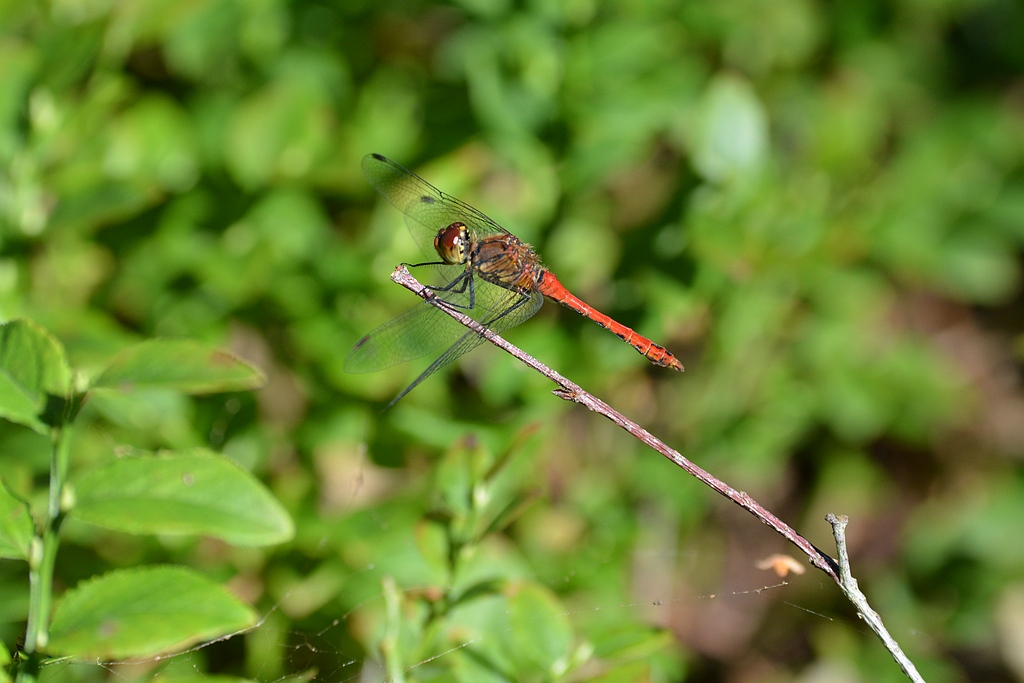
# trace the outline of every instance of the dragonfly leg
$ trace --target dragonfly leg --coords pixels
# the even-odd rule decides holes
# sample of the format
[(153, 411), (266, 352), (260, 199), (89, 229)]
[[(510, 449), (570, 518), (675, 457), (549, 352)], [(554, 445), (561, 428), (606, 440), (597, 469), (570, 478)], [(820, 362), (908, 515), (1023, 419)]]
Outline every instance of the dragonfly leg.
[(468, 287), (470, 299), (468, 305), (442, 299), (443, 303), (451, 307), (466, 310), (470, 310), (474, 308), (475, 304), (475, 294), (473, 278), (471, 270), (466, 270), (447, 284), (442, 286), (424, 285), (433, 292), (450, 292), (460, 294), (464, 294)]
[(439, 286), (426, 285), (427, 288), (436, 292), (446, 292), (465, 293), (467, 285), (467, 280), (471, 280), (471, 272), (466, 270), (447, 284)]

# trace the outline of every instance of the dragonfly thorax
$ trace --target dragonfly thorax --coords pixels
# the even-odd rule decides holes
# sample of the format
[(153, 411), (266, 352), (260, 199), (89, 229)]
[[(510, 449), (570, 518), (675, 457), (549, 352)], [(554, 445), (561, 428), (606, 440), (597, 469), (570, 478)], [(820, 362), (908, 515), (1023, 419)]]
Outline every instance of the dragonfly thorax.
[(460, 222), (455, 222), (446, 227), (439, 230), (433, 241), (435, 250), (445, 263), (456, 265), (466, 263), (467, 257), (468, 235), (466, 225)]

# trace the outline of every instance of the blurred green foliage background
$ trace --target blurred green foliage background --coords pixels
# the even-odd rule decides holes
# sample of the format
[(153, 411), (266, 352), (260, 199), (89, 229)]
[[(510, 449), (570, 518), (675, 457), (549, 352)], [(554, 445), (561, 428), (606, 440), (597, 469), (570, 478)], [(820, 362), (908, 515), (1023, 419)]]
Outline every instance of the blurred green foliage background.
[[(410, 680), (899, 681), (903, 676), (827, 579), (815, 571), (781, 581), (756, 561), (790, 548), (752, 518), (717, 498), (601, 419), (550, 396), (550, 385), (487, 346), (425, 383), (389, 412), (379, 411), (428, 361), (368, 376), (343, 374), (344, 355), (361, 335), (414, 302), (387, 278), (399, 261), (420, 259), (397, 211), (380, 201), (358, 171), (362, 154), (381, 152), (480, 209), (535, 246), (565, 285), (593, 305), (667, 346), (688, 366), (683, 376), (653, 367), (609, 333), (552, 304), (508, 337), (768, 507), (825, 550), (833, 548), (825, 512), (848, 514), (854, 575), (927, 681), (1024, 681), (1024, 420), (1021, 255), (1024, 242), (1024, 6), (1016, 0), (720, 0), (464, 0), (448, 3), (284, 0), (0, 0), (0, 316), (27, 316), (54, 330), (86, 373), (134, 340), (156, 336), (200, 338), (232, 349), (269, 372), (262, 392), (198, 400), (141, 391), (116, 408), (90, 403), (75, 442), (76, 468), (108, 460), (117, 447), (213, 446), (262, 476), (297, 518), (298, 539), (271, 552), (121, 536), (82, 526), (69, 528), (59, 576), (66, 587), (107, 567), (154, 561), (193, 564), (231, 584), (268, 616), (255, 632), (163, 662), (116, 670), (95, 666), (55, 667), (53, 680), (133, 679), (167, 666), (272, 681), (303, 671), (321, 681), (376, 680), (399, 670)], [(45, 443), (7, 426), (0, 431), (0, 476), (26, 493), (46, 475)], [(2, 597), (2, 641), (12, 650), (23, 627), (24, 603)], [(0, 595), (23, 592), (24, 567), (1, 562)], [(483, 596), (441, 608), (460, 584)]]

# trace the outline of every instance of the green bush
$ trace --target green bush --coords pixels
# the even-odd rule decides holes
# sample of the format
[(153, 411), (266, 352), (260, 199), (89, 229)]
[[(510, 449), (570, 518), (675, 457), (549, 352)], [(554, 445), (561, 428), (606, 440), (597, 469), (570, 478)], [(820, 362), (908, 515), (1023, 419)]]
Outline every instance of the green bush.
[[(358, 170), (362, 155), (379, 151), (482, 210), (530, 244), (575, 294), (673, 351), (688, 368), (682, 376), (652, 367), (604, 330), (552, 304), (507, 337), (768, 506), (822, 548), (831, 547), (825, 512), (848, 513), (855, 576), (928, 681), (1020, 678), (1018, 611), (1024, 567), (1015, 530), (1022, 503), (1020, 255), (1024, 232), (1024, 9), (1010, 0), (932, 3), (565, 0), (561, 2), (369, 2), (0, 0), (0, 319), (46, 340), (36, 379), (25, 380), (26, 356), (10, 356), (5, 383), (39, 391), (9, 394), (0, 430), (0, 478), (11, 527), (0, 536), (1, 657), (18, 655), (10, 671), (51, 681), (162, 680), (623, 680), (828, 679), (903, 680), (884, 650), (820, 574), (779, 579), (754, 567), (784, 544), (598, 418), (551, 397), (549, 385), (486, 346), (379, 412), (430, 360), (369, 375), (346, 375), (343, 359), (359, 337), (414, 303), (387, 279), (398, 262), (423, 260), (394, 209), (379, 201)], [(29, 605), (32, 545), (57, 517), (48, 489), (54, 477), (127, 495), (125, 462), (163, 463), (160, 450), (225, 463), (253, 490), (269, 489), (296, 531), (245, 544), (201, 514), (173, 534), (137, 515), (90, 513), (90, 496), (69, 500), (51, 585), (57, 599), (102, 622), (105, 589), (144, 585), (134, 567), (179, 566), (157, 580), (227, 584), (241, 617), (220, 630), (199, 626), (155, 648), (95, 650), (60, 638), (24, 647), (29, 614), (66, 624), (69, 612)], [(122, 360), (133, 390), (98, 388), (105, 370), (157, 339), (193, 339), (188, 348), (223, 347), (266, 372), (266, 387), (253, 394), (218, 377), (216, 365)], [(73, 413), (73, 440), (54, 451), (53, 433)], [(176, 601), (149, 590), (147, 611)]]

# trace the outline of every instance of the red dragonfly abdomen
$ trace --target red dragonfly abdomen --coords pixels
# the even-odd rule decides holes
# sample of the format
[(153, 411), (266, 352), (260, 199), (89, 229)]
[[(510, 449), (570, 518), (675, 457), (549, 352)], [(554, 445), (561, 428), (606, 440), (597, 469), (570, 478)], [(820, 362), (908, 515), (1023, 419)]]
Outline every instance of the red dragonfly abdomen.
[(541, 270), (537, 282), (537, 288), (544, 295), (564, 305), (608, 330), (630, 345), (651, 362), (656, 365), (681, 371), (685, 368), (668, 350), (593, 308), (568, 291), (549, 270)]

